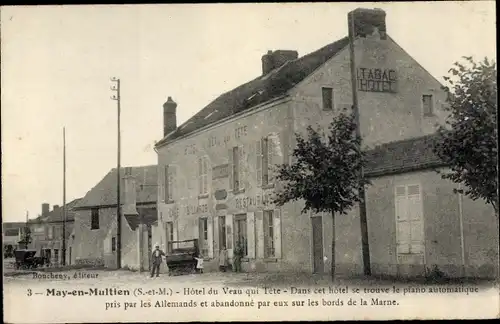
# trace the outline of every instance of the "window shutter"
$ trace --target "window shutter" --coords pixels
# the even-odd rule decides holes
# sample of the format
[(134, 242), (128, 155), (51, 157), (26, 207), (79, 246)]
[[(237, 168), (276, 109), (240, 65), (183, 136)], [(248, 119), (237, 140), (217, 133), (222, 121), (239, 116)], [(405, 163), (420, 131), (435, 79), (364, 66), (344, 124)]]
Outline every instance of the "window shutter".
[(228, 150), (228, 165), (229, 175), (228, 179), (229, 183), (229, 190), (232, 191), (234, 186), (234, 176), (233, 178), (234, 173), (234, 169), (233, 152), (233, 148), (232, 148)]
[(233, 220), (233, 215), (231, 214), (227, 214), (226, 217), (226, 241), (228, 253), (228, 257), (232, 259), (233, 253), (232, 255), (233, 249), (233, 230), (232, 226)]
[(173, 240), (175, 241), (179, 240), (178, 235), (177, 228), (178, 224), (177, 220), (175, 220), (172, 222), (173, 230)]
[(193, 238), (198, 239), (198, 245), (201, 252), (202, 247), (201, 242), (200, 242), (202, 238), (200, 237), (199, 228), (199, 218), (197, 217), (195, 217), (193, 221)]
[(203, 172), (203, 160), (201, 156), (198, 160), (198, 194), (200, 195), (204, 193), (203, 190), (203, 182), (202, 178)]
[(411, 243), (410, 250), (411, 253), (423, 253), (424, 238), (423, 217), (421, 198), (419, 186), (411, 186), (408, 188), (409, 194), (407, 202), (408, 206), (408, 221), (411, 227), (410, 234)]
[(170, 200), (175, 200), (178, 194), (177, 189), (178, 188), (177, 183), (177, 167), (175, 166), (171, 166), (169, 171), (171, 172), (169, 176), (171, 177), (171, 184), (169, 190), (169, 196)]
[(247, 234), (248, 254), (248, 258), (251, 259), (255, 259), (255, 223), (254, 212), (248, 212), (247, 215)]
[(213, 228), (213, 221), (212, 223), (213, 218), (212, 217), (208, 217), (210, 218), (207, 218), (207, 229), (208, 257), (211, 259), (213, 259), (214, 255), (214, 251)]
[(167, 164), (164, 169), (164, 201), (167, 202), (168, 202), (169, 198), (169, 167)]
[(164, 199), (163, 193), (164, 189), (163, 186), (164, 186), (163, 182), (164, 177), (163, 172), (164, 174), (164, 168), (162, 167), (158, 167), (158, 174), (159, 176), (157, 180), (159, 201), (163, 203)]
[(219, 253), (217, 252), (220, 250), (219, 241), (220, 243), (219, 232), (219, 218), (217, 215), (213, 217), (213, 231), (212, 229), (213, 237), (213, 250), (216, 251), (216, 255), (218, 258)]
[(246, 166), (245, 159), (246, 154), (244, 148), (244, 146), (239, 146), (238, 149), (238, 181), (239, 185), (238, 189), (241, 190), (245, 188), (245, 170)]
[(256, 146), (256, 162), (255, 160), (256, 165), (255, 166), (256, 170), (257, 186), (260, 187), (262, 186), (262, 176), (263, 178), (262, 171), (262, 163), (263, 159), (262, 152), (262, 139), (258, 140), (255, 144)]
[(407, 198), (405, 194), (403, 197), (402, 192), (403, 192), (401, 187), (396, 187), (396, 215), (397, 237), (397, 253), (410, 253), (410, 222), (408, 218), (408, 209)]
[(274, 236), (275, 256), (275, 257), (279, 259), (282, 258), (281, 229), (281, 220), (280, 209), (275, 209), (274, 212), (273, 222), (274, 222), (273, 226)]
[(255, 213), (256, 243), (256, 250), (257, 258), (264, 258), (264, 228), (263, 215), (263, 211), (258, 211)]

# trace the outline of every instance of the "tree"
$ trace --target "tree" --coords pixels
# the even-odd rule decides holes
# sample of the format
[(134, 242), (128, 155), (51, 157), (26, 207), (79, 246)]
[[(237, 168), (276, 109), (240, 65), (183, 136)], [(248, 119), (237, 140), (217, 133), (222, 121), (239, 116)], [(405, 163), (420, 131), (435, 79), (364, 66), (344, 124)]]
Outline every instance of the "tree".
[(305, 200), (305, 205), (302, 212), (312, 211), (317, 213), (326, 211), (332, 215), (332, 227), (333, 231), (332, 244), (332, 280), (335, 276), (335, 214), (345, 215), (360, 200), (359, 191), (360, 185), (365, 185), (369, 183), (367, 179), (361, 179), (360, 175), (365, 162), (365, 157), (360, 147), (361, 139), (356, 133), (356, 126), (354, 116), (343, 112), (336, 117), (329, 126), (329, 134), (321, 134), (310, 126), (307, 129), (307, 138), (303, 138), (300, 134), (296, 134), (297, 145), (293, 152), (293, 163), (278, 165), (277, 179), (283, 183), (283, 189), (277, 192), (273, 199), (275, 204), (281, 206), (290, 201)]
[(476, 62), (470, 57), (464, 57), (464, 63), (456, 62), (449, 71), (450, 75), (444, 78), (449, 85), (443, 88), (448, 94), (448, 104), (446, 109), (449, 114), (446, 125), (438, 130), (438, 139), (434, 147), (434, 152), (451, 167), (451, 171), (442, 174), (442, 178), (464, 185), (464, 189), (454, 190), (465, 194), (474, 200), (481, 198), (493, 206), (498, 217), (498, 196), (497, 121), (497, 74), (495, 62), (491, 62), (486, 58), (480, 62)]

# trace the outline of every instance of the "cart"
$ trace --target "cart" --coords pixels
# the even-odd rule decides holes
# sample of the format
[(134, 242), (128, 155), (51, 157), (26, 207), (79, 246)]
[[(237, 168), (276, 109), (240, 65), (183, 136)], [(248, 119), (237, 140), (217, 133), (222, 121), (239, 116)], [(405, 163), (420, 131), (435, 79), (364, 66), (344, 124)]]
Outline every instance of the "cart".
[(169, 271), (169, 275), (177, 275), (190, 274), (195, 272), (196, 268), (197, 261), (195, 258), (199, 255), (198, 239), (189, 239), (191, 240), (175, 241), (170, 242), (170, 248), (166, 256), (166, 261)]
[(43, 266), (45, 263), (45, 259), (41, 257), (37, 257), (35, 256), (37, 251), (33, 250), (21, 249), (22, 250), (17, 250), (14, 252), (15, 256), (15, 268), (18, 269), (31, 269), (36, 268), (39, 266)]

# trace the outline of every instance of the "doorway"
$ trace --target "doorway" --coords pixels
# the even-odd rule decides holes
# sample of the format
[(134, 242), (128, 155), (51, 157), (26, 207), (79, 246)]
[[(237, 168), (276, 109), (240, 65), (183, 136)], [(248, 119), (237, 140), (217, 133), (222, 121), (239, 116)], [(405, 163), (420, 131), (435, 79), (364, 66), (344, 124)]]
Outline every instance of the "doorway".
[(143, 241), (142, 243), (143, 245), (142, 261), (143, 269), (149, 272), (150, 268), (152, 249), (152, 229), (150, 225), (145, 225), (147, 226), (143, 226), (143, 236), (142, 234)]
[(323, 246), (323, 235), (322, 216), (316, 216), (311, 218), (312, 226), (312, 239), (313, 261), (313, 273), (324, 273)]

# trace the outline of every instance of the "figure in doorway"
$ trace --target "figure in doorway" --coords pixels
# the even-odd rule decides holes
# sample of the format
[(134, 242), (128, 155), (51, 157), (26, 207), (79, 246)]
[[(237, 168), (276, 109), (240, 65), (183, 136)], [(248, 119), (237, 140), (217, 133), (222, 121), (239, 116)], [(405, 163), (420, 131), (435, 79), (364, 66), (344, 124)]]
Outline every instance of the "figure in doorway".
[(238, 241), (235, 246), (234, 250), (233, 251), (233, 265), (234, 269), (232, 269), (236, 272), (241, 272), (241, 264), (244, 253), (243, 247), (240, 241)]
[(166, 255), (165, 254), (162, 250), (161, 251), (158, 244), (155, 245), (155, 250), (153, 251), (151, 261), (152, 259), (152, 264), (151, 277), (154, 277), (156, 271), (156, 276), (157, 278), (159, 276), (159, 272), (160, 266), (162, 262), (162, 257)]
[(222, 246), (222, 247), (219, 254), (219, 270), (223, 272), (226, 272), (228, 265), (228, 252), (225, 246)]

